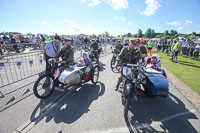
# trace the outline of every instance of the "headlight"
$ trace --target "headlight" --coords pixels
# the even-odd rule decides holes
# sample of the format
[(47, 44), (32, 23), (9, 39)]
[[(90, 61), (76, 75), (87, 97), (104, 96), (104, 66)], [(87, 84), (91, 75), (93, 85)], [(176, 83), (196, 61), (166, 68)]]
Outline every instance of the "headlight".
[(135, 74), (134, 76), (133, 72), (129, 73), (131, 74), (126, 75), (129, 80), (130, 78), (130, 80), (134, 78)]

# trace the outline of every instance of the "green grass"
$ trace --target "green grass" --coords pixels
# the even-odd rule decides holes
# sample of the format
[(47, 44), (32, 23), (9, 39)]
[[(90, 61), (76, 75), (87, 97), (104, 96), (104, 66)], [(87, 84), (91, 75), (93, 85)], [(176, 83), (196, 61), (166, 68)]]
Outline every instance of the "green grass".
[(189, 87), (199, 94), (200, 96), (200, 61), (197, 61), (189, 58), (185, 58), (180, 55), (178, 57), (178, 63), (171, 62), (171, 60), (169, 60), (170, 56), (167, 56), (161, 52), (157, 53), (154, 49), (152, 54), (157, 54), (160, 56), (161, 60), (161, 64), (170, 71), (179, 79), (183, 82)]

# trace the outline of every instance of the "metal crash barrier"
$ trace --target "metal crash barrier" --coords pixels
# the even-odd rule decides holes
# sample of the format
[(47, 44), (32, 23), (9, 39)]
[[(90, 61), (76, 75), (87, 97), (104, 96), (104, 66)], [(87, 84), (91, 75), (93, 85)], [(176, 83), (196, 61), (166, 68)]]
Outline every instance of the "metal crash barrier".
[(1, 57), (0, 64), (0, 88), (7, 86), (14, 83), (25, 79), (35, 75), (44, 70), (45, 68), (45, 63), (43, 59), (42, 58), (42, 51), (36, 51), (32, 52), (15, 54), (10, 54), (4, 55)]

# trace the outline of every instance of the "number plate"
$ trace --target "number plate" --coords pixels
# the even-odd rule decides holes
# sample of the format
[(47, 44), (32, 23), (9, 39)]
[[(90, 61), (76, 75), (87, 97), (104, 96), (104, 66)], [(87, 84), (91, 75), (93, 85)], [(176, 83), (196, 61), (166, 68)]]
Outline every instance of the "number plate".
[(131, 68), (125, 67), (123, 67), (123, 75), (126, 75), (131, 74)]
[(132, 83), (136, 83), (136, 79), (135, 77), (132, 81)]

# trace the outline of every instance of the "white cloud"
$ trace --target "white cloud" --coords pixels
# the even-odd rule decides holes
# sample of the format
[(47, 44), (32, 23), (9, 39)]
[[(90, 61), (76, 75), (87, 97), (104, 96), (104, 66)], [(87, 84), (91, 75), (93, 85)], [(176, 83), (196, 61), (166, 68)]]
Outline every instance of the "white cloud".
[(80, 34), (84, 33), (82, 34), (89, 34), (87, 35), (96, 34), (101, 34), (105, 32), (101, 29), (98, 29), (90, 24), (88, 24), (85, 26), (80, 26), (79, 23), (78, 25), (76, 21), (70, 20), (66, 18), (65, 17), (64, 22), (67, 24), (66, 27), (63, 27), (62, 31), (66, 33), (65, 34), (67, 33), (69, 36), (69, 34), (71, 35)]
[(160, 28), (156, 26), (154, 28), (157, 30)]
[(96, 5), (100, 4), (100, 0), (91, 0), (91, 1), (88, 5), (89, 7), (94, 6), (98, 6)]
[(126, 9), (130, 6), (128, 6), (128, 1), (126, 0), (110, 0), (108, 3), (110, 4), (112, 8), (115, 8), (113, 9), (117, 11), (121, 9)]
[(153, 15), (158, 8), (162, 6), (161, 5), (158, 1), (159, 0), (146, 0), (145, 3), (147, 5), (145, 11), (141, 12), (140, 14), (142, 15), (149, 16)]
[(121, 19), (124, 23), (126, 20), (123, 16)]
[(131, 20), (130, 22), (129, 20), (128, 25), (131, 26), (132, 24)]
[(119, 17), (114, 17), (115, 20), (119, 20)]
[(185, 29), (183, 27), (179, 27), (178, 29), (179, 31), (183, 31)]
[(165, 24), (174, 25), (175, 26), (179, 26), (180, 24), (180, 22), (178, 21), (174, 21), (172, 22), (165, 22)]
[(185, 20), (185, 25), (189, 25), (193, 23), (192, 22), (191, 20)]
[(46, 21), (42, 21), (41, 24), (49, 26), (52, 26)]
[(120, 21), (125, 22), (126, 20), (126, 18), (124, 17), (114, 17), (115, 20), (122, 20)]
[(75, 23), (76, 22), (65, 18), (64, 21), (65, 22), (70, 25), (74, 25)]
[(80, 30), (79, 26), (77, 25), (75, 21), (67, 19), (66, 17), (64, 20), (64, 21), (67, 25), (67, 32), (69, 32), (71, 34), (75, 34), (79, 32)]
[(85, 3), (87, 1), (85, 0), (81, 0), (81, 2)]

